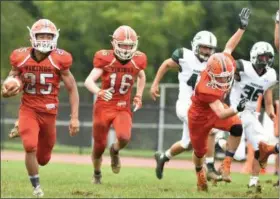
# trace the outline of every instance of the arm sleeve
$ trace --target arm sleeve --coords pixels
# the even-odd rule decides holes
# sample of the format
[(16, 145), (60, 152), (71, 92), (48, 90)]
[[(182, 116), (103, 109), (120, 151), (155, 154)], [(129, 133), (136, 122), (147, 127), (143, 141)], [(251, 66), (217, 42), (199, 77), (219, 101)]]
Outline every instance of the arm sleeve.
[(200, 93), (198, 97), (199, 97), (199, 100), (209, 104), (215, 102), (218, 98), (219, 100), (219, 97), (214, 95), (202, 93)]
[(234, 76), (236, 81), (239, 81), (237, 82), (241, 81), (241, 79), (240, 72), (244, 71), (244, 67), (243, 63), (240, 59), (236, 61), (236, 70)]
[(73, 60), (72, 55), (70, 53), (66, 52), (65, 51), (65, 55), (62, 56), (61, 61), (61, 70), (65, 70), (70, 69), (71, 65), (72, 67)]
[(18, 65), (18, 55), (15, 49), (10, 55), (10, 63), (13, 69), (14, 68)]
[(99, 51), (97, 52), (96, 52), (93, 58), (93, 67), (96, 68), (103, 68), (104, 64), (103, 65), (104, 62), (102, 58), (101, 52)]
[(178, 65), (179, 63), (179, 59), (183, 58), (183, 48), (179, 48), (177, 49), (173, 52), (171, 57), (173, 61), (175, 61)]
[(143, 53), (143, 57), (141, 62), (140, 67), (142, 70), (145, 70), (147, 66), (147, 58), (146, 54)]

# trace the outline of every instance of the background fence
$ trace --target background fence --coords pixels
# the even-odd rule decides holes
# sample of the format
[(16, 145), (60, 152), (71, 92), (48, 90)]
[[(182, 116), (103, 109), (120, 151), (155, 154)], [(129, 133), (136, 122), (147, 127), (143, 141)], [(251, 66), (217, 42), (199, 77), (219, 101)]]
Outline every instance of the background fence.
[[(130, 149), (141, 149), (160, 150), (168, 147), (174, 142), (181, 138), (182, 125), (179, 119), (176, 117), (175, 106), (178, 94), (178, 84), (163, 84), (160, 86), (161, 96), (156, 102), (152, 101), (149, 95), (150, 84), (148, 84), (145, 90), (143, 101), (143, 108), (134, 113), (132, 135), (131, 141), (127, 148)], [(66, 90), (62, 84), (59, 100), (60, 98), (59, 112), (57, 122), (57, 143), (59, 144), (83, 147), (87, 147), (91, 146), (92, 142), (91, 136), (92, 132), (92, 112), (94, 97), (91, 93), (86, 90), (82, 83), (78, 83), (80, 98), (80, 120), (81, 124), (80, 133), (75, 137), (70, 137), (68, 133), (68, 129), (70, 110), (68, 95)], [(1, 141), (5, 148), (5, 141), (9, 140), (8, 134), (18, 116), (18, 110), (20, 103), (20, 97), (14, 97), (16, 98), (2, 99), (1, 104)], [(114, 132), (112, 129), (108, 140), (109, 144), (114, 138)], [(135, 94), (135, 87), (133, 92)]]
[[(155, 102), (149, 97), (150, 84), (147, 84), (143, 98), (143, 108), (134, 113), (133, 120), (133, 125), (131, 141), (127, 147), (127, 149), (163, 150), (168, 148), (177, 140), (181, 139), (182, 129), (182, 124), (176, 115), (175, 106), (178, 94), (178, 84), (160, 84), (160, 98)], [(90, 147), (92, 144), (92, 112), (94, 97), (83, 85), (82, 82), (78, 84), (80, 99), (80, 120), (81, 124), (80, 133), (75, 137), (70, 137), (68, 131), (70, 108), (68, 94), (63, 85), (61, 86), (59, 112), (57, 122), (57, 144), (79, 147), (81, 152), (84, 147)], [(5, 142), (9, 140), (8, 135), (9, 132), (17, 118), (20, 101), (20, 96), (7, 99), (2, 99), (1, 104), (1, 144), (5, 149)], [(114, 131), (112, 128), (108, 137), (108, 144), (112, 143), (115, 137)], [(270, 128), (272, 124), (268, 122), (266, 128)], [(13, 142), (21, 142), (18, 138), (17, 140), (13, 140)], [(135, 94), (135, 86), (133, 92)]]

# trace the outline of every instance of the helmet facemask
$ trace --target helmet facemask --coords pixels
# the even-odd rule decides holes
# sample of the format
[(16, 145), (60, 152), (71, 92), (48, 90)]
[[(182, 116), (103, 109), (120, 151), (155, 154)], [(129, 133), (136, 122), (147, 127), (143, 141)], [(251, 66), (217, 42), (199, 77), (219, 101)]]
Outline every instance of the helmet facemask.
[(263, 54), (257, 55), (256, 60), (254, 64), (254, 65), (257, 69), (261, 69), (266, 67), (267, 66), (271, 67), (274, 61), (274, 56), (270, 53), (265, 53)]
[[(197, 57), (202, 61), (206, 62), (208, 60), (211, 55), (215, 53), (215, 47), (211, 46), (203, 45), (198, 44), (196, 47), (195, 52), (194, 52)], [(207, 48), (209, 49), (207, 53), (201, 51), (204, 51), (200, 49), (202, 48), (203, 49), (205, 50)]]
[(110, 43), (112, 43), (115, 55), (121, 60), (128, 60), (132, 59), (132, 58), (137, 50), (138, 44), (138, 40), (136, 41), (131, 41), (133, 40), (127, 41), (129, 40), (121, 41), (117, 41), (116, 39), (112, 39), (114, 40)]
[(208, 71), (208, 73), (211, 79), (211, 81), (210, 83), (213, 87), (223, 91), (228, 91), (231, 87), (234, 79), (234, 75), (233, 71), (229, 72), (227, 71), (222, 73), (218, 75), (213, 73), (210, 71)]

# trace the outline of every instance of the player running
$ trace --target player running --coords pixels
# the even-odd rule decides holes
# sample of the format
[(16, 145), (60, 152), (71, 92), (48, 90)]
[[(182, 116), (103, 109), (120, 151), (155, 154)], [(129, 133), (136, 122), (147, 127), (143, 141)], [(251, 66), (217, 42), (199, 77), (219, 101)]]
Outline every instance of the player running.
[[(38, 165), (45, 166), (51, 158), (51, 153), (56, 140), (56, 120), (58, 109), (58, 96), (60, 88), (60, 80), (64, 82), (66, 88), (69, 93), (69, 99), (71, 107), (71, 116), (69, 128), (71, 137), (75, 135), (79, 132), (79, 121), (78, 117), (79, 97), (75, 79), (71, 73), (70, 68), (72, 64), (72, 58), (71, 54), (61, 49), (57, 49), (57, 41), (59, 36), (59, 32), (54, 23), (47, 19), (41, 19), (34, 23), (30, 30), (28, 26), (32, 47), (18, 48), (11, 53), (10, 60), (12, 67), (8, 78), (17, 76), (21, 79), (24, 85), (19, 112), (18, 129), (25, 151), (25, 162), (29, 177), (34, 190), (33, 195), (41, 198), (44, 194), (40, 186), (39, 177)], [(2, 89), (2, 97), (12, 97), (20, 91), (17, 89), (10, 90), (4, 82)]]
[[(113, 173), (119, 173), (121, 166), (119, 155), (119, 151), (127, 145), (131, 137), (132, 119), (131, 106), (130, 106), (132, 87), (137, 78), (137, 89), (135, 97), (133, 98), (134, 110), (141, 108), (142, 104), (142, 97), (146, 79), (144, 70), (147, 65), (147, 58), (145, 54), (137, 50), (138, 46), (138, 37), (136, 33), (131, 27), (123, 25), (116, 29), (112, 37), (113, 50), (100, 50), (94, 55), (93, 64), (94, 68), (93, 69), (85, 81), (85, 85), (88, 90), (97, 96), (97, 99), (93, 109), (93, 137), (94, 141), (92, 155), (92, 161), (94, 169), (93, 179), (93, 183), (100, 184), (101, 182), (101, 171), (102, 155), (106, 147), (107, 141), (107, 135), (112, 124), (114, 128), (117, 138), (115, 143), (110, 146), (111, 165)], [(101, 89), (97, 86), (96, 82), (101, 76), (102, 84)]]

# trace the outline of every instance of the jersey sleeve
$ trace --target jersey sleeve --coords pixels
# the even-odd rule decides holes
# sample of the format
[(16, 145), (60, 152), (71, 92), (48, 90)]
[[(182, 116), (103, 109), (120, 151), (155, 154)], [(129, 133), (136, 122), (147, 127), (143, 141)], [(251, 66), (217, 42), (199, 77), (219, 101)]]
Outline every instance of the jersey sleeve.
[(10, 63), (12, 67), (16, 67), (18, 64), (18, 56), (16, 55), (18, 55), (15, 49), (10, 55)]
[(65, 54), (62, 56), (61, 57), (61, 61), (60, 59), (61, 66), (61, 70), (65, 70), (70, 69), (71, 65), (72, 67), (73, 60), (72, 55), (69, 53), (65, 51), (64, 50)]
[(179, 59), (183, 58), (183, 48), (179, 48), (175, 50), (172, 54), (171, 59), (179, 65)]
[(141, 52), (138, 51), (134, 56), (138, 59), (136, 59), (137, 61), (136, 65), (137, 63), (137, 65), (140, 69), (141, 70), (145, 70), (147, 66), (147, 57), (145, 53)]
[(240, 59), (236, 61), (236, 68), (234, 76), (235, 80), (239, 82), (240, 81), (241, 81), (240, 71), (241, 72), (245, 71), (244, 70), (244, 65), (242, 61), (242, 59), (241, 61)]
[(56, 49), (51, 55), (52, 58), (57, 67), (59, 67), (59, 69), (63, 71), (64, 70), (68, 70), (72, 66), (73, 60), (72, 55), (68, 52), (64, 50), (60, 49)]
[(19, 64), (21, 64), (27, 57), (30, 53), (30, 48), (24, 47), (22, 48), (21, 48), (13, 50), (13, 51), (10, 55), (9, 60), (10, 58), (10, 63), (12, 67), (13, 68), (17, 68)]
[(218, 96), (210, 94), (204, 93), (199, 93), (198, 98), (199, 100), (205, 103), (209, 104), (215, 102), (215, 101), (220, 99)]
[(105, 62), (103, 57), (106, 55), (106, 51), (104, 50), (99, 50), (101, 51), (97, 51), (94, 56), (93, 59), (93, 67), (96, 68), (103, 68), (105, 66)]

